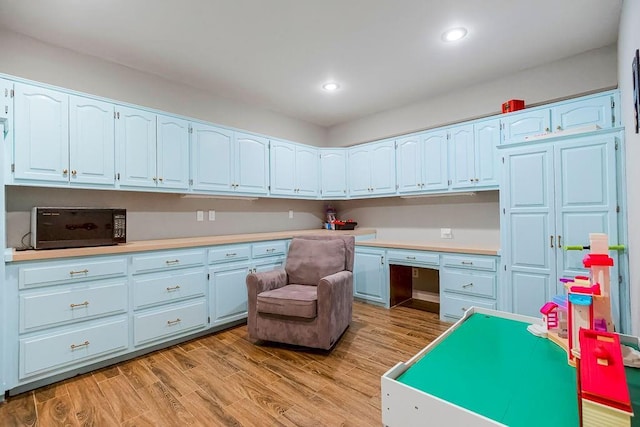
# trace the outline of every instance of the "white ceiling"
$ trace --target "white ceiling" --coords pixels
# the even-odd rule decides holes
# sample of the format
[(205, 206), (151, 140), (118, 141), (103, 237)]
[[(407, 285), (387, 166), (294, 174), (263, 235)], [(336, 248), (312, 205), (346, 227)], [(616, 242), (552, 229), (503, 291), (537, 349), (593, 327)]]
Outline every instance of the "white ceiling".
[[(247, 103), (327, 127), (378, 112), (399, 107), (456, 89), (615, 43), (622, 0), (233, 0), (0, 0), (0, 26), (58, 46), (95, 56), (204, 90), (214, 95)], [(440, 38), (443, 30), (457, 26), (468, 27), (468, 37), (459, 43), (443, 44)], [(337, 93), (325, 93), (320, 87), (326, 80), (335, 80), (343, 86)]]

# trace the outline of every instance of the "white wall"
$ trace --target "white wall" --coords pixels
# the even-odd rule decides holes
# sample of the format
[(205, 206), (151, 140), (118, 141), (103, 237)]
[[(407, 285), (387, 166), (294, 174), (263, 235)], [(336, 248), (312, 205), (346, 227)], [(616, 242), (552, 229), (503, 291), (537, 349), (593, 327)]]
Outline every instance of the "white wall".
[(630, 277), (631, 334), (640, 335), (640, 265), (638, 261), (640, 253), (640, 223), (638, 219), (640, 212), (640, 191), (637, 183), (640, 182), (640, 168), (635, 167), (634, 161), (640, 158), (640, 135), (635, 133), (633, 110), (631, 67), (632, 59), (635, 54), (635, 50), (640, 48), (640, 28), (637, 23), (640, 16), (640, 3), (636, 0), (623, 0), (618, 42), (619, 85), (621, 93), (621, 101), (622, 119), (625, 126), (625, 140), (627, 167), (626, 173), (627, 191), (628, 247)]
[(327, 142), (328, 146), (346, 146), (425, 129), (451, 123), (498, 113), (503, 102), (510, 99), (524, 99), (527, 106), (617, 86), (617, 68), (616, 45), (611, 45), (538, 67), (529, 69), (512, 75), (502, 76), (484, 84), (464, 88), (405, 107), (376, 114), (330, 128)]
[[(85, 190), (8, 186), (7, 191), (7, 247), (21, 247), (21, 237), (30, 230), (30, 211), (33, 206), (66, 206), (119, 207), (127, 209), (127, 237), (129, 241), (169, 238), (235, 234), (321, 228), (324, 217), (324, 204), (320, 201), (289, 200), (277, 199), (239, 200), (217, 199), (183, 199), (177, 194), (169, 194), (119, 191)], [(205, 221), (196, 221), (196, 210), (205, 210)], [(215, 210), (215, 222), (207, 221), (207, 210)], [(288, 214), (290, 209), (294, 211), (294, 219), (289, 219)]]
[(91, 94), (152, 108), (275, 137), (321, 146), (326, 143), (326, 132), (325, 128), (279, 114), (211, 95), (200, 90), (94, 57), (46, 44), (34, 39), (15, 33), (0, 29), (1, 50), (0, 72), (19, 77), (75, 90)]

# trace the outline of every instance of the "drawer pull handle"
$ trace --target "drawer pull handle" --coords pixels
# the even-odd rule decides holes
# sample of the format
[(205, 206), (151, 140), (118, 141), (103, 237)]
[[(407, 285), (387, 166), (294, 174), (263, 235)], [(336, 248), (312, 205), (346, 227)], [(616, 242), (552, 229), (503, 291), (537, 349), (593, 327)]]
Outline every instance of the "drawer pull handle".
[(471, 283), (466, 284), (461, 287), (466, 288), (473, 286), (473, 285), (472, 281)]
[(466, 307), (462, 307), (461, 310), (461, 311), (465, 312), (467, 310)]
[(79, 348), (88, 346), (91, 343), (88, 341), (83, 342), (85, 343), (77, 344), (71, 344), (70, 346), (71, 350), (74, 350)]
[(180, 318), (175, 318), (177, 319), (172, 321), (170, 320), (167, 321), (167, 325), (169, 325), (170, 326), (178, 323), (182, 321), (181, 320)]
[(89, 304), (89, 302), (87, 301), (82, 302), (84, 303), (74, 304), (70, 304), (70, 308), (83, 307), (87, 307)]
[(166, 290), (170, 292), (171, 291), (177, 290), (180, 289), (180, 285), (178, 285), (171, 287), (167, 287)]
[(84, 269), (82, 270), (74, 271), (70, 271), (69, 275), (82, 274), (86, 274), (90, 271), (88, 269)]
[(266, 249), (266, 252), (271, 253), (269, 252), (274, 252), (275, 250), (275, 248), (269, 248), (271, 249)]
[(168, 260), (164, 262), (168, 265), (177, 264), (180, 262), (179, 259), (174, 259), (176, 260)]
[(226, 257), (230, 257), (238, 255), (235, 253), (228, 253), (227, 252)]
[(473, 262), (467, 261), (462, 261), (461, 264), (466, 265), (473, 265)]
[(414, 256), (406, 256), (406, 259), (409, 260), (414, 260), (417, 258)]

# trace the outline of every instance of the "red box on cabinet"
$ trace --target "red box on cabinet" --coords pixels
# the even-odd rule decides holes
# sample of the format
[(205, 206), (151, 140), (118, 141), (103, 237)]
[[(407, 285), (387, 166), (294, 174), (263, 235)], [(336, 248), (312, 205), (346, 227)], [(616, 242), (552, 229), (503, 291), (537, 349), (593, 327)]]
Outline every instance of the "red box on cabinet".
[(507, 113), (523, 109), (525, 108), (525, 104), (523, 100), (512, 99), (502, 104), (502, 113)]

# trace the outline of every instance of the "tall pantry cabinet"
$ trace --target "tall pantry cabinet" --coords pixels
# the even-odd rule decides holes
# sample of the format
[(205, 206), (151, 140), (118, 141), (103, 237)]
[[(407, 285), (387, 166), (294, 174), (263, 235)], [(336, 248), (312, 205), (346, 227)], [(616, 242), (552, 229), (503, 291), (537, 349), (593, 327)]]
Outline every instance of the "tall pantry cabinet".
[[(541, 306), (553, 297), (565, 293), (559, 278), (587, 274), (581, 262), (587, 251), (566, 251), (565, 245), (589, 245), (589, 233), (599, 232), (608, 234), (610, 245), (618, 244), (618, 197), (616, 187), (616, 151), (619, 147), (620, 135), (615, 132), (597, 133), (523, 144), (501, 150), (502, 174), (500, 197), (502, 256), (505, 283), (510, 284), (505, 288), (503, 307), (515, 313), (537, 317)], [(620, 306), (618, 283), (618, 253), (610, 251), (615, 264), (611, 274), (612, 280), (611, 287), (614, 318), (620, 319)]]

